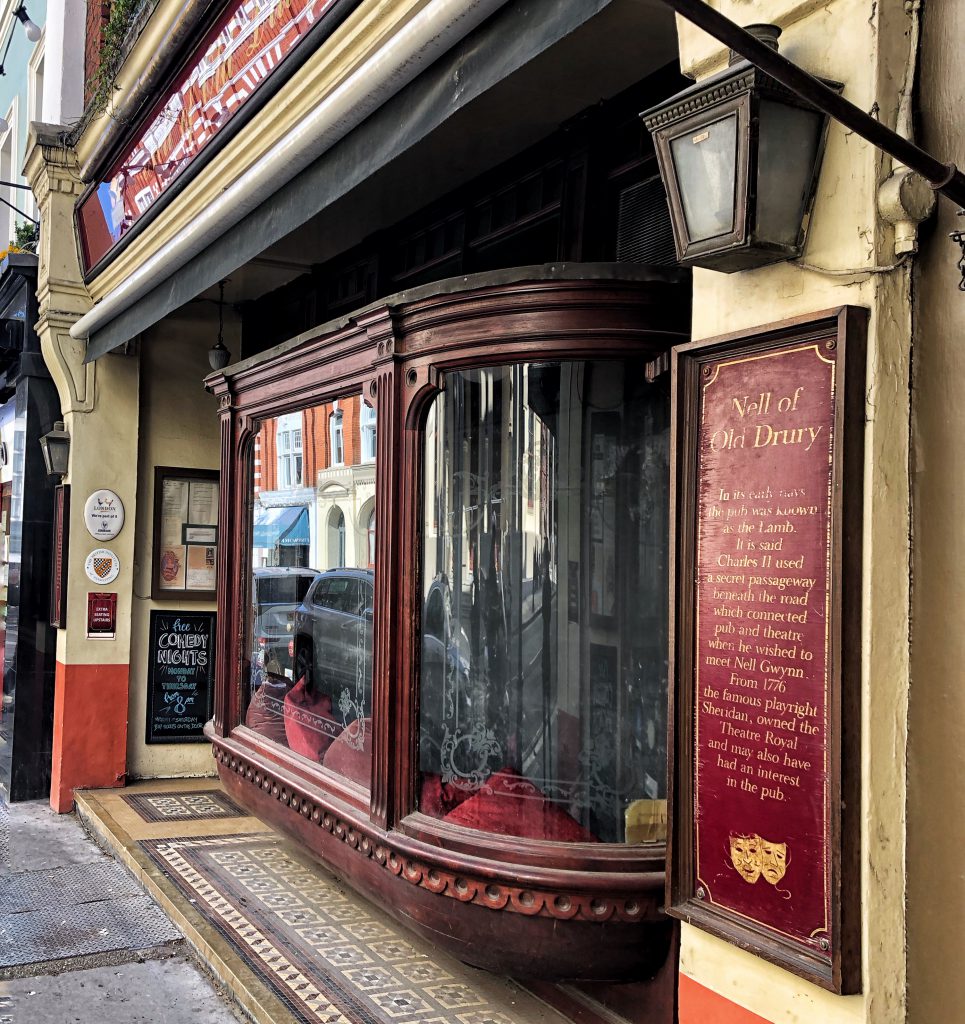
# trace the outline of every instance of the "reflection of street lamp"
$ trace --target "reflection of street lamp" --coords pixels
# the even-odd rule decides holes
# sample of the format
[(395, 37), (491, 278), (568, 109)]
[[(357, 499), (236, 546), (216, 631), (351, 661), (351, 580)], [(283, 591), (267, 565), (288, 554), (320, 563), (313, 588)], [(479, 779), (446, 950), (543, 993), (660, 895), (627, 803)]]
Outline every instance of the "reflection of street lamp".
[[(731, 273), (801, 256), (803, 249), (827, 133), (828, 117), (733, 51), (728, 69), (679, 93), (641, 115), (654, 140), (660, 171), (668, 196), (678, 259), (682, 263)], [(755, 24), (746, 30), (776, 51), (779, 27)]]
[(39, 438), (48, 475), (64, 477), (68, 471), (70, 444), (70, 436), (61, 420), (54, 423), (53, 429)]

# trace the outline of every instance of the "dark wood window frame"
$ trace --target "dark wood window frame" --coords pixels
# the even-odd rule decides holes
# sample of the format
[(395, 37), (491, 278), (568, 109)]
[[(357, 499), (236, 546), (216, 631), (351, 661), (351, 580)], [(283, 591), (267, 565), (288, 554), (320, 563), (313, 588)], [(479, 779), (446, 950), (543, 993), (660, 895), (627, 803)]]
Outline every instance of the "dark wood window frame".
[[(419, 630), (423, 422), (446, 371), (526, 361), (655, 356), (687, 338), (689, 290), (680, 271), (594, 266), (567, 270), (571, 278), (540, 268), (461, 279), (457, 292), (443, 284), (409, 294), (400, 305), (387, 300), (342, 321), (208, 379), (208, 386), (219, 398), (222, 444), (218, 614), (215, 720), (208, 727), (220, 775), (230, 793), (258, 815), (297, 838), (308, 850), (461, 959), (502, 973), (518, 973), (522, 962), (535, 977), (614, 979), (646, 976), (659, 968), (672, 944), (672, 926), (662, 913), (665, 844), (635, 846), (548, 842), (467, 830), (420, 813), (416, 809)], [(360, 393), (377, 409), (376, 566), (372, 705), (373, 739), (370, 794), (240, 725), (247, 646), (244, 642), (249, 595), (250, 491), (255, 433), (264, 419)]]

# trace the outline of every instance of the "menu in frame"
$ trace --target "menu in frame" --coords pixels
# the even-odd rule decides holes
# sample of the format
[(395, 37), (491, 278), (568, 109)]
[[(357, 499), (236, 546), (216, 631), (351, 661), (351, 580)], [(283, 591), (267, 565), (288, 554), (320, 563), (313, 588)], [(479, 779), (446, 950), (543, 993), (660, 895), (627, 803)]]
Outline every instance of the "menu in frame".
[(219, 487), (217, 471), (157, 467), (155, 487), (154, 558), (151, 595), (156, 599), (167, 598), (211, 600), (215, 593), (218, 533)]
[[(841, 807), (843, 728), (842, 705), (842, 666), (854, 675), (847, 683), (857, 689), (859, 665), (843, 661), (844, 511), (860, 509), (861, 475), (845, 479), (844, 450), (860, 448), (860, 420), (848, 430), (845, 359), (863, 365), (863, 358), (847, 351), (839, 318), (823, 330), (810, 327), (726, 343), (687, 346), (677, 355), (678, 444), (686, 478), (676, 488), (677, 513), (683, 529), (678, 596), (676, 743), (678, 764), (689, 769), (674, 795), (675, 813), (686, 856), (673, 866), (673, 911), (837, 991), (856, 985), (850, 937), (842, 934), (841, 870), (848, 867)], [(853, 530), (848, 537), (848, 559), (856, 558)]]

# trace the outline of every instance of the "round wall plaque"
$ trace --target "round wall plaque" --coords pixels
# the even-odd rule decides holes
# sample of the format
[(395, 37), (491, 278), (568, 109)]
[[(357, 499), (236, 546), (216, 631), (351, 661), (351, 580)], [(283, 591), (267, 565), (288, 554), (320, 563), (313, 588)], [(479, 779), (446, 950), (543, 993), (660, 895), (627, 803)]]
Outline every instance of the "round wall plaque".
[(118, 576), (120, 569), (119, 557), (112, 551), (105, 548), (99, 548), (92, 551), (87, 557), (85, 564), (85, 570), (88, 577), (92, 582), (103, 585), (111, 584)]
[(111, 540), (120, 533), (125, 521), (124, 505), (116, 493), (108, 489), (99, 489), (90, 495), (85, 505), (84, 515), (87, 529), (94, 538), (101, 540)]

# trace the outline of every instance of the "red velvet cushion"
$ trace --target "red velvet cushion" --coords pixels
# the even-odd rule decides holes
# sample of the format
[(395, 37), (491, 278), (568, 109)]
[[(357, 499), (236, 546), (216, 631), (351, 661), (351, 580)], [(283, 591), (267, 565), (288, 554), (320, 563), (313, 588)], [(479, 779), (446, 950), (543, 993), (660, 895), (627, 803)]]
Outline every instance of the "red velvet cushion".
[(419, 810), (423, 813), (438, 818), (442, 818), (472, 796), (474, 792), (453, 785), (443, 783), (440, 775), (426, 772), (422, 774), (421, 789), (419, 803)]
[(528, 838), (570, 842), (598, 842), (597, 838), (581, 826), (575, 819), (559, 806), (546, 798), (539, 789), (528, 780), (507, 769), (503, 769), (489, 778), (483, 788), (445, 816), (444, 821), (483, 831)]
[(293, 750), (318, 762), (342, 728), (334, 719), (331, 696), (317, 692), (307, 693), (304, 677), (296, 683), (284, 698), (284, 725), (288, 746)]
[(363, 735), (361, 745), (359, 741), (359, 720), (352, 722), (336, 739), (325, 754), (323, 761), (324, 766), (334, 772), (368, 789), (371, 781), (371, 718), (364, 718), (362, 722)]
[(283, 745), (287, 743), (285, 724), (283, 716), (283, 704), (288, 688), (288, 680), (269, 677), (254, 692), (248, 707), (244, 724), (266, 738)]

